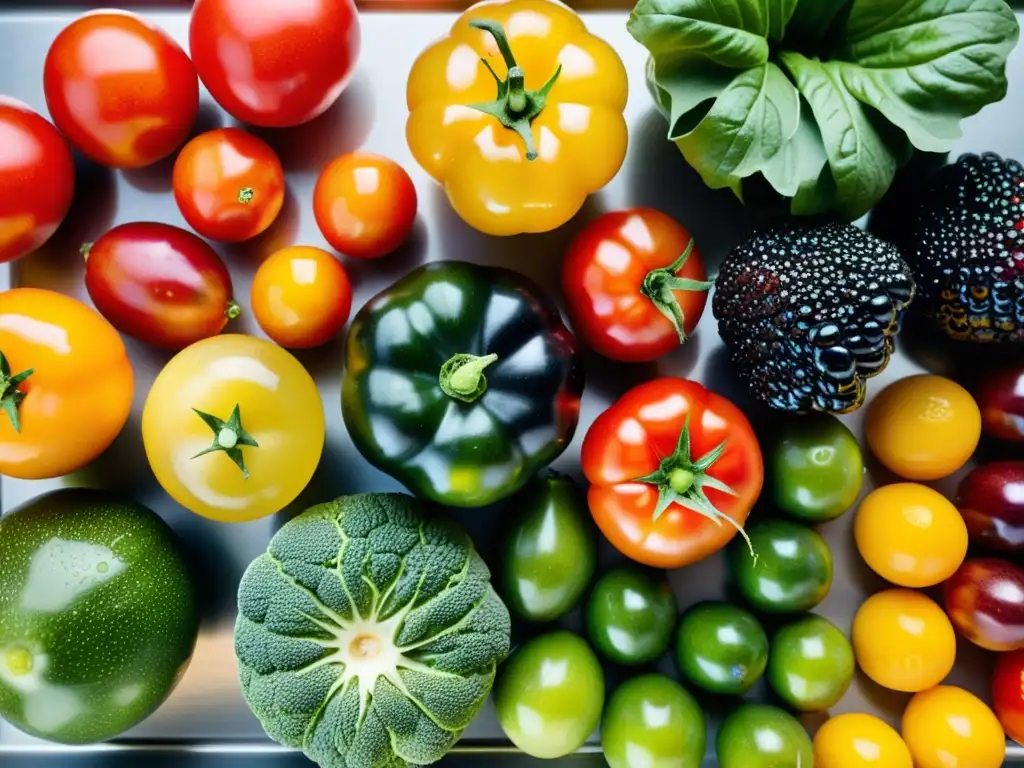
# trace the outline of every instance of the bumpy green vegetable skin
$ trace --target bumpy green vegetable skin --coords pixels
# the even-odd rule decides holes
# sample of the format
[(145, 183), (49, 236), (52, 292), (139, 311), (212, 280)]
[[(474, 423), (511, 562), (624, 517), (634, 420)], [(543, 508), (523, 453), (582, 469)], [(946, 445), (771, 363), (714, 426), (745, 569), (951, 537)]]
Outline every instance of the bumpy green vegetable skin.
[(235, 641), (242, 687), (247, 702), (274, 741), (302, 750), (323, 768), (386, 768), (435, 762), (443, 757), (478, 712), (492, 687), (497, 664), (509, 653), (510, 615), (490, 584), (490, 573), (465, 532), (448, 519), (425, 517), (418, 501), (401, 494), (365, 494), (345, 497), (313, 507), (285, 525), (272, 539), (267, 551), (252, 563), (240, 583)]

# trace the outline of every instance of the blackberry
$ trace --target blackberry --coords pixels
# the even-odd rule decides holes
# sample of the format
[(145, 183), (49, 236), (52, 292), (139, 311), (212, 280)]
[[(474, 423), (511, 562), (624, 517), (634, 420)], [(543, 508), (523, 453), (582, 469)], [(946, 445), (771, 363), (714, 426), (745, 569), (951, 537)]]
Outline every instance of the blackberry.
[(903, 315), (915, 292), (910, 270), (893, 246), (851, 225), (833, 224), (814, 226), (792, 224), (758, 233), (728, 255), (716, 280), (713, 307), (720, 334), (746, 386), (756, 399), (776, 409), (795, 412), (820, 411), (843, 413), (857, 409), (864, 400), (865, 380), (885, 369)]

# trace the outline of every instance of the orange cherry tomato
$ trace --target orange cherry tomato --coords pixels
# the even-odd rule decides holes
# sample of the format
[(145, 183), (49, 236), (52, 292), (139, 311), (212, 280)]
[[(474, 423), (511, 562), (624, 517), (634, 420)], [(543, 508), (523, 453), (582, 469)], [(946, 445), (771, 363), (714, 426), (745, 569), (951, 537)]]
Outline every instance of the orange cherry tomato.
[(916, 694), (905, 709), (902, 720), (902, 734), (913, 758), (915, 768), (1000, 768), (1005, 760), (1006, 742), (1002, 727), (993, 712), (978, 698), (965, 690), (951, 686), (938, 686)]
[(32, 288), (19, 288), (0, 293), (0, 407), (0, 474), (23, 479), (42, 479), (60, 476), (81, 468), (105, 451), (124, 427), (131, 408), (134, 384), (133, 373), (123, 342), (114, 328), (93, 309), (62, 293)]
[(239, 128), (221, 128), (201, 134), (188, 142), (178, 155), (173, 170), (173, 189), (176, 202), (188, 224), (199, 234), (212, 240), (229, 243), (246, 240), (262, 233), (274, 222), (283, 205), (285, 188), (284, 173), (279, 159), (274, 151), (265, 141)]
[(338, 333), (348, 319), (352, 302), (352, 290), (347, 274), (336, 257), (319, 248), (307, 246), (293, 246), (275, 252), (261, 264), (254, 277), (251, 293), (252, 310), (260, 326), (269, 337), (282, 346), (293, 349), (314, 347), (326, 343)]
[(868, 714), (848, 713), (830, 718), (817, 732), (813, 740), (814, 768), (913, 768), (913, 762), (908, 748), (898, 733), (890, 726), (878, 718)]
[(314, 190), (314, 212), (317, 223), (326, 240), (339, 252), (355, 258), (370, 259), (381, 257), (394, 251), (408, 238), (415, 220), (417, 209), (417, 194), (409, 175), (399, 164), (385, 157), (363, 152), (339, 156), (323, 169)]

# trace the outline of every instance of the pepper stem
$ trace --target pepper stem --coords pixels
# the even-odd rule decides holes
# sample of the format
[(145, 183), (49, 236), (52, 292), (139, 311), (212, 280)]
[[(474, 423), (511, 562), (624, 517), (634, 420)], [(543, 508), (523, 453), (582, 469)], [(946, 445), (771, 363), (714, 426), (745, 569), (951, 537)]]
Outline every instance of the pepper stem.
[(246, 187), (239, 190), (237, 199), (240, 204), (246, 205), (252, 202), (254, 198), (254, 190), (250, 187)]
[(449, 396), (467, 403), (471, 403), (477, 400), (487, 390), (487, 380), (482, 371), (499, 359), (496, 354), (481, 356), (464, 353), (457, 353), (444, 363), (439, 373), (439, 385), (443, 392)]
[(225, 311), (225, 315), (229, 321), (238, 318), (242, 311), (241, 307), (231, 299), (229, 299)]
[(248, 479), (250, 474), (245, 465), (241, 447), (259, 447), (257, 441), (242, 427), (239, 404), (235, 404), (228, 420), (224, 421), (215, 416), (203, 412), (193, 408), (193, 410), (213, 432), (215, 437), (210, 446), (190, 458), (194, 459), (213, 452), (222, 451), (229, 457), (242, 472), (243, 478)]
[(5, 356), (0, 351), (0, 406), (9, 418), (15, 431), (20, 432), (21, 427), (20, 423), (19, 406), (27, 395), (20, 389), (20, 385), (34, 373), (34, 369), (28, 369), (12, 376), (9, 364)]
[(684, 252), (667, 267), (653, 269), (645, 277), (641, 286), (641, 293), (654, 303), (655, 307), (671, 322), (677, 334), (680, 344), (685, 343), (688, 338), (685, 329), (685, 316), (674, 291), (694, 291), (707, 292), (714, 284), (709, 281), (701, 281), (679, 277), (675, 274), (685, 265), (694, 248), (694, 240), (691, 238)]

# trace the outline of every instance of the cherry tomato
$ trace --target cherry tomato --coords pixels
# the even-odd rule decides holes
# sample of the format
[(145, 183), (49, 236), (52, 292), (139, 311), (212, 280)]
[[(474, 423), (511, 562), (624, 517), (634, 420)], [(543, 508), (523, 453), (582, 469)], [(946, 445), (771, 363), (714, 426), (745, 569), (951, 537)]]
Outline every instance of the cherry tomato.
[(710, 286), (702, 258), (689, 232), (668, 215), (648, 208), (636, 208), (605, 214), (587, 225), (570, 246), (562, 267), (562, 289), (574, 330), (585, 344), (606, 357), (623, 362), (653, 361), (674, 350), (692, 334), (702, 316)]
[(902, 735), (912, 755), (915, 768), (1001, 768), (1005, 757), (1006, 743), (1000, 723), (991, 710), (978, 698), (965, 690), (951, 686), (938, 686), (916, 694), (907, 705), (902, 718)]
[(87, 255), (85, 277), (86, 286), (94, 305), (119, 331), (149, 344), (163, 348), (180, 349), (203, 338), (219, 333), (241, 311), (232, 299), (232, 283), (227, 269), (215, 251), (204, 241), (187, 231), (164, 223), (140, 222), (117, 226), (83, 249)]
[(324, 344), (336, 335), (347, 321), (352, 303), (352, 290), (347, 274), (337, 258), (319, 248), (307, 246), (292, 246), (276, 252), (263, 262), (255, 274), (251, 291), (251, 305), (258, 323), (268, 336), (282, 346), (290, 348), (309, 348)]
[(992, 680), (992, 690), (993, 708), (1006, 734), (1019, 744), (1024, 744), (1024, 649), (998, 654)]
[(813, 740), (814, 758), (814, 768), (914, 768), (909, 749), (900, 736), (893, 728), (878, 718), (867, 714), (849, 713), (831, 717), (818, 731)]
[(916, 692), (939, 684), (951, 671), (955, 660), (956, 640), (952, 625), (940, 607), (923, 594), (908, 589), (893, 589), (872, 595), (860, 607), (854, 619), (851, 635), (856, 661), (866, 675), (881, 686), (899, 691)]
[(986, 373), (977, 392), (977, 400), (981, 411), (983, 430), (987, 435), (1003, 440), (1015, 442), (1024, 442), (1024, 365)]
[(71, 152), (64, 139), (52, 124), (20, 102), (0, 96), (0, 262), (8, 262), (21, 257), (41, 246), (54, 232), (63, 220), (71, 205), (74, 189), (75, 171)]
[(200, 235), (219, 242), (239, 242), (253, 237), (265, 231), (276, 219), (284, 203), (285, 181), (282, 166), (274, 150), (263, 140), (238, 128), (221, 128), (201, 134), (187, 143), (176, 159), (173, 172), (173, 186), (175, 199), (186, 221)]
[(101, 10), (84, 14), (62, 30), (51, 45), (44, 64), (44, 88), (47, 106), (58, 129), (84, 154), (98, 163), (117, 168), (145, 167), (171, 154), (185, 141), (194, 124), (198, 108), (198, 78), (190, 60), (180, 46), (162, 30), (129, 11)]
[(295, 358), (278, 346), (256, 337), (226, 334), (202, 340), (178, 353), (157, 376), (147, 397), (142, 415), (142, 430), (146, 453), (156, 478), (171, 497), (192, 512), (218, 521), (245, 522), (274, 514), (293, 501), (308, 484), (321, 457), (325, 436), (325, 421), (321, 398), (313, 379)]
[(93, 309), (72, 298), (56, 292), (32, 288), (18, 288), (0, 293), (0, 409), (0, 474), (23, 479), (52, 478), (78, 470), (103, 453), (125, 426), (131, 407), (135, 378), (123, 343), (114, 328)]
[(973, 543), (996, 550), (1018, 552), (1024, 550), (1024, 461), (999, 461), (977, 467), (966, 476), (958, 488), (957, 503), (967, 527), (970, 538)]
[(1024, 649), (1024, 570), (1009, 561), (985, 557), (968, 559), (946, 582), (943, 586), (946, 610), (954, 626), (964, 637), (983, 648), (993, 651), (1006, 651)]
[(417, 194), (411, 179), (402, 167), (388, 158), (364, 152), (341, 155), (325, 167), (319, 176), (314, 192), (314, 212), (317, 223), (326, 240), (339, 252), (356, 258), (373, 259), (392, 253), (408, 238), (415, 220), (417, 209)]
[(313, 119), (328, 109), (340, 95), (354, 67), (360, 48), (360, 33), (356, 9), (352, 0), (197, 0), (193, 7), (189, 30), (190, 51), (201, 79), (215, 100), (229, 113), (240, 121), (258, 126), (279, 127), (294, 126)]

